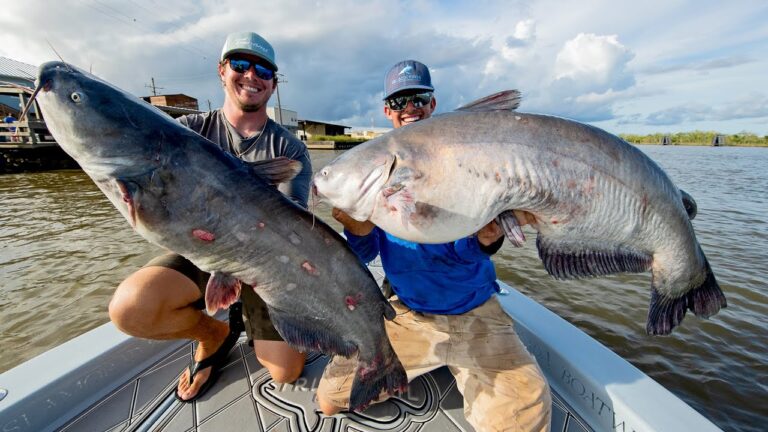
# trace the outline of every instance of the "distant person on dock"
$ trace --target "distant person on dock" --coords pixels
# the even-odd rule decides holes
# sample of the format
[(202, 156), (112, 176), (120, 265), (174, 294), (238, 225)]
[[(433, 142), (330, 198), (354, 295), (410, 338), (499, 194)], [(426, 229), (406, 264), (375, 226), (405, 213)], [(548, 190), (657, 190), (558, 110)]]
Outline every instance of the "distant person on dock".
[[(242, 288), (241, 303), (234, 304), (229, 310), (229, 325), (203, 313), (205, 289), (209, 276), (183, 257), (171, 253), (155, 258), (120, 284), (109, 306), (110, 317), (117, 327), (130, 335), (150, 339), (192, 339), (198, 341), (194, 357), (195, 363), (182, 374), (176, 392), (177, 399), (185, 402), (197, 399), (213, 384), (230, 351), (237, 341), (244, 326), (241, 314), (245, 316), (245, 328), (252, 343), (257, 360), (268, 369), (274, 381), (285, 383), (296, 381), (303, 369), (306, 354), (296, 351), (284, 342), (270, 321), (265, 304), (248, 285)], [(312, 171), (308, 150), (295, 136), (269, 118), (266, 111), (268, 101), (277, 87), (275, 54), (271, 45), (255, 32), (230, 34), (226, 39), (218, 66), (218, 74), (224, 90), (225, 100), (222, 108), (202, 114), (193, 114), (178, 118), (181, 123), (217, 144), (224, 150), (247, 162), (254, 162), (283, 156), (302, 162), (302, 170), (292, 181), (280, 185), (279, 190), (303, 207), (307, 206)]]
[[(448, 366), (464, 399), (464, 413), (469, 423), (478, 431), (542, 431), (550, 429), (551, 393), (542, 372), (515, 332), (513, 320), (504, 311), (494, 294), (499, 291), (494, 266), (489, 257), (501, 248), (504, 233), (495, 221), (482, 228), (475, 236), (443, 244), (417, 244), (389, 235), (369, 221), (358, 222), (339, 209), (333, 209), (333, 216), (344, 225), (344, 232), (351, 247), (364, 262), (370, 262), (379, 254), (393, 294), (391, 301), (398, 315), (394, 320), (386, 322), (388, 335), (397, 354), (407, 371), (409, 380), (442, 366)], [(385, 76), (384, 113), (396, 129), (429, 118), (437, 106), (428, 68), (418, 61), (406, 60), (394, 65)], [(324, 414), (332, 415), (347, 407), (356, 360), (336, 356), (327, 367), (318, 387), (318, 403)], [(524, 224), (527, 219), (522, 213), (518, 218)]]
[[(10, 113), (8, 114), (3, 119), (3, 123), (10, 124), (11, 124), (17, 121), (17, 119)], [(18, 141), (18, 137), (14, 136), (10, 136), (6, 141), (10, 142), (14, 142)], [(4, 131), (10, 132), (14, 132), (16, 131), (16, 127), (10, 127), (6, 128), (2, 128), (4, 129)]]

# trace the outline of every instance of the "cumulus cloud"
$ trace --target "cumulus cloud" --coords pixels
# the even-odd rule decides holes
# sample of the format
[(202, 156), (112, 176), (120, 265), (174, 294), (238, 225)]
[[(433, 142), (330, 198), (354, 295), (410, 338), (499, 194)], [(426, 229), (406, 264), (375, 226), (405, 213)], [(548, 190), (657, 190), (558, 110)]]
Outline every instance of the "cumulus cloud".
[(635, 78), (626, 65), (635, 57), (631, 50), (624, 46), (616, 35), (601, 35), (580, 33), (572, 39), (565, 42), (557, 54), (552, 73), (552, 80), (547, 84), (547, 90), (536, 102), (537, 108), (543, 111), (556, 112), (564, 116), (583, 121), (599, 121), (614, 118), (612, 103), (622, 97), (635, 83)]
[[(585, 2), (577, 11), (560, 9), (552, 0), (485, 0), (480, 4), (426, 0), (411, 1), (285, 0), (268, 7), (257, 7), (249, 0), (190, 1), (170, 0), (51, 2), (40, 0), (12, 0), (4, 2), (4, 12), (0, 17), (1, 55), (35, 65), (56, 58), (48, 42), (66, 59), (137, 95), (147, 95), (152, 77), (164, 93), (184, 93), (199, 99), (202, 109), (221, 106), (223, 98), (215, 67), (224, 38), (230, 31), (255, 30), (274, 45), (281, 74), (280, 92), (282, 107), (298, 111), (299, 117), (343, 123), (352, 126), (386, 126), (381, 100), (384, 74), (393, 63), (411, 57), (429, 65), (437, 90), (438, 112), (446, 111), (501, 89), (518, 88), (524, 95), (522, 110), (554, 114), (588, 122), (611, 122), (615, 125), (685, 122), (695, 118), (721, 118), (729, 114), (719, 109), (707, 114), (695, 110), (691, 100), (706, 106), (716, 101), (732, 102), (731, 115), (760, 119), (764, 102), (735, 103), (756, 88), (766, 87), (764, 50), (768, 49), (764, 32), (749, 23), (757, 21), (749, 6), (725, 8), (715, 5), (658, 5), (646, 16), (637, 7), (628, 15), (627, 7)], [(716, 16), (720, 24), (718, 36), (704, 39), (686, 37)], [(661, 16), (678, 26), (656, 26)], [(680, 107), (687, 107), (692, 114), (682, 116)], [(690, 80), (690, 74), (708, 79)]]
[(527, 19), (516, 23), (514, 33), (506, 39), (506, 48), (512, 48), (530, 45), (535, 38), (535, 20), (531, 19)]

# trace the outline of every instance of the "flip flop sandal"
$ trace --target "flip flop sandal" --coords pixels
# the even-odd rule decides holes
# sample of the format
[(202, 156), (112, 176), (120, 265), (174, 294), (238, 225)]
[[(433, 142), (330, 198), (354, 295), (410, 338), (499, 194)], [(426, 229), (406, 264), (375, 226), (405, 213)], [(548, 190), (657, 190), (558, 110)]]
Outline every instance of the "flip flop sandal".
[(237, 342), (244, 328), (244, 324), (242, 318), (242, 304), (238, 302), (230, 306), (229, 313), (229, 325), (230, 331), (222, 345), (210, 356), (200, 361), (195, 363), (189, 367), (189, 384), (192, 384), (196, 375), (199, 371), (209, 367), (211, 368), (211, 372), (208, 378), (195, 395), (188, 399), (182, 399), (179, 395), (177, 389), (174, 393), (176, 399), (181, 402), (186, 403), (197, 400), (211, 388), (218, 378), (221, 367), (225, 365), (229, 353)]

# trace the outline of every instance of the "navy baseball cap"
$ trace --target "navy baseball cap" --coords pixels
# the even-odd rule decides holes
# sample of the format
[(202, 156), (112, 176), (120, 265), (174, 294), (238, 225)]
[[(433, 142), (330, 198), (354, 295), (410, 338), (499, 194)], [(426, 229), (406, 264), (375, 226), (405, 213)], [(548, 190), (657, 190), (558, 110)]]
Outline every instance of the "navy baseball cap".
[(404, 90), (417, 89), (434, 91), (431, 81), (431, 77), (427, 66), (420, 62), (413, 60), (405, 60), (394, 65), (385, 76), (385, 83), (384, 100), (396, 93)]

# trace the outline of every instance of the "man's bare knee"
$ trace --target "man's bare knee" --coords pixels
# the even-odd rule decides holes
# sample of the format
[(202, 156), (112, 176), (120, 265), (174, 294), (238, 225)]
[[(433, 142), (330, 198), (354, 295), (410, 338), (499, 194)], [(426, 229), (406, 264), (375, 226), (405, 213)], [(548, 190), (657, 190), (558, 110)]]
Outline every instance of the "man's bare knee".
[(272, 378), (272, 380), (278, 383), (284, 383), (286, 384), (295, 382), (301, 375), (303, 370), (303, 363), (297, 367), (296, 365), (280, 366), (271, 365), (266, 367), (270, 374)]
[(258, 360), (270, 373), (273, 380), (279, 383), (291, 383), (297, 380), (301, 376), (306, 358), (306, 354), (297, 351), (289, 346), (286, 342), (280, 341), (256, 340), (254, 343), (254, 351)]
[(137, 292), (138, 288), (130, 285), (128, 279), (120, 285), (110, 301), (108, 308), (109, 316), (111, 320), (118, 329), (130, 335), (140, 337), (146, 335), (144, 330), (153, 327), (153, 318), (159, 315), (159, 304), (150, 302), (144, 302), (140, 301), (141, 294)]
[[(170, 315), (199, 298), (200, 293), (197, 287), (189, 278), (174, 270), (162, 267), (145, 267), (132, 274), (119, 285), (109, 305), (109, 317), (119, 330), (133, 336), (151, 338), (172, 333), (174, 329), (163, 325)], [(190, 316), (185, 319), (181, 327), (189, 327), (200, 317)], [(173, 321), (179, 321), (178, 317)]]

